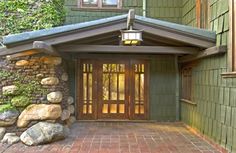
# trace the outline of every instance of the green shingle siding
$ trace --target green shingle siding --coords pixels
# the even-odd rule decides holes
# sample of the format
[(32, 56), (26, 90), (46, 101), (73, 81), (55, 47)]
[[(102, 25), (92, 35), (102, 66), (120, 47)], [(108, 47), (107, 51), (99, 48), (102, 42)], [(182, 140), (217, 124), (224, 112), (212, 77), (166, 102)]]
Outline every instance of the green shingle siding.
[(157, 18), (163, 20), (177, 23), (181, 23), (182, 18), (182, 14), (181, 1), (171, 0), (164, 0), (166, 1), (160, 0), (147, 0), (147, 16), (153, 18)]
[(201, 132), (206, 135), (210, 138), (216, 141), (224, 147), (231, 151), (235, 151), (235, 141), (233, 136), (236, 131), (236, 118), (235, 120), (236, 112), (236, 79), (226, 79), (222, 78), (221, 73), (225, 71), (227, 66), (226, 61), (227, 55), (223, 55), (219, 56), (216, 56), (201, 60), (198, 61), (196, 66), (193, 69), (193, 101), (197, 103), (197, 106), (189, 105), (191, 104), (181, 103), (181, 120), (187, 124), (197, 129)]
[(151, 120), (164, 121), (175, 121), (176, 117), (176, 103), (175, 105), (176, 100), (175, 99), (176, 81), (175, 76), (176, 78), (175, 67), (175, 57), (173, 56), (159, 56), (152, 60), (151, 59), (150, 68), (150, 118)]
[[(182, 23), (182, 11), (181, 0), (147, 0), (147, 17), (156, 18), (167, 21), (169, 21), (177, 23)], [(65, 24), (69, 24), (88, 21), (103, 18), (109, 17), (122, 14), (127, 13), (127, 11), (119, 12), (115, 11), (117, 10), (111, 11), (97, 10), (89, 11), (89, 9), (85, 10), (73, 9), (78, 7), (77, 4), (78, 0), (67, 0), (69, 1), (65, 1), (66, 15), (66, 19)], [(143, 11), (143, 1), (141, 0), (123, 0), (123, 4), (122, 9), (127, 9), (134, 8), (137, 15), (142, 15)]]
[(229, 30), (229, 21), (228, 23), (229, 17), (229, 13), (228, 0), (211, 0), (210, 5), (211, 12), (210, 19), (211, 30), (216, 31), (217, 33), (217, 46), (222, 45), (226, 45), (227, 43), (227, 33)]
[[(227, 68), (227, 56), (226, 54), (222, 56), (216, 56), (208, 58), (201, 60), (199, 60), (197, 66), (193, 70), (193, 101), (197, 103), (197, 106), (189, 105), (191, 104), (181, 103), (181, 117), (184, 122), (197, 129), (201, 132), (217, 142), (230, 151), (236, 152), (236, 141), (235, 137), (236, 133), (236, 122), (235, 118), (236, 114), (236, 79), (232, 78), (226, 79), (221, 77), (221, 73), (226, 72)], [(210, 26), (211, 30), (216, 31), (217, 35), (217, 45), (227, 45), (227, 40), (229, 29), (229, 18), (228, 0), (211, 0), (210, 3), (211, 14), (210, 19)], [(195, 25), (191, 23), (196, 21), (193, 16), (190, 20), (187, 16), (191, 16), (191, 12), (194, 11), (194, 7), (191, 6), (191, 0), (183, 0), (184, 7), (186, 4), (186, 8), (187, 9), (183, 8), (183, 24)]]
[(182, 5), (182, 24), (183, 24), (191, 26), (196, 27), (196, 2), (195, 0), (183, 0)]

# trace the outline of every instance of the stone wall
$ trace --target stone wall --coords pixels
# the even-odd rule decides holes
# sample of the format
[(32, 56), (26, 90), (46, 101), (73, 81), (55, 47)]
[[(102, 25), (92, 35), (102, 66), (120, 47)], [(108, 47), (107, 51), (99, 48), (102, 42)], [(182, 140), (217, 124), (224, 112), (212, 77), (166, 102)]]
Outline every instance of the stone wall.
[(75, 119), (74, 115), (75, 111), (74, 104), (73, 106), (74, 100), (70, 95), (68, 82), (67, 65), (65, 61), (60, 57), (55, 57), (42, 54), (33, 54), (35, 55), (12, 58), (8, 56), (0, 58), (0, 127), (4, 127), (7, 132), (15, 132), (19, 135), (38, 122), (45, 121), (53, 123), (58, 123), (69, 126)]

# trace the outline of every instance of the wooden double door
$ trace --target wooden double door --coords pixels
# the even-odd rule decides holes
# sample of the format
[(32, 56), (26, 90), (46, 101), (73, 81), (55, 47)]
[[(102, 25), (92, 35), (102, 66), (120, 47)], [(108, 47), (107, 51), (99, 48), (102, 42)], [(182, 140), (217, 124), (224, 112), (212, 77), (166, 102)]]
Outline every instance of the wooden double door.
[(123, 119), (140, 120), (144, 120), (148, 118), (148, 62), (144, 60), (114, 60), (105, 59), (101, 60), (79, 60), (79, 72), (78, 76), (79, 80), (78, 87), (79, 85), (78, 96), (79, 101), (78, 108), (78, 118), (82, 120), (113, 119)]

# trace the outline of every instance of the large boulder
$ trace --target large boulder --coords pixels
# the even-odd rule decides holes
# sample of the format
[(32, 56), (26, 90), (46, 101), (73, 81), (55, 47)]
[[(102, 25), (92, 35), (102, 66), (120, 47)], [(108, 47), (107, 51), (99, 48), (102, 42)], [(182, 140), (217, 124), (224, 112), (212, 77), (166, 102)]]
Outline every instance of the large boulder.
[(70, 114), (74, 114), (75, 113), (75, 109), (74, 105), (70, 105), (66, 108), (70, 111)]
[(46, 105), (48, 104), (33, 104), (31, 105), (30, 105), (22, 112), (18, 118), (17, 125), (19, 127), (26, 127), (29, 123), (30, 121), (35, 120), (40, 120), (38, 121), (47, 120), (54, 120), (58, 119), (61, 115), (62, 111), (61, 106), (56, 104)]
[(29, 61), (25, 60), (20, 60), (16, 62), (15, 65), (20, 67), (21, 66), (25, 66), (29, 65)]
[(76, 120), (75, 116), (70, 116), (68, 120), (66, 120), (67, 127), (68, 126), (70, 126), (76, 122)]
[(57, 85), (59, 83), (59, 79), (56, 77), (49, 77), (42, 79), (41, 82), (42, 85)]
[(47, 100), (52, 103), (60, 103), (61, 102), (63, 97), (62, 92), (58, 91), (56, 92), (52, 92), (47, 95)]
[(2, 94), (7, 96), (8, 95), (15, 95), (18, 89), (18, 87), (14, 85), (10, 85), (8, 86), (4, 86), (2, 89)]
[(40, 122), (31, 127), (21, 134), (20, 138), (22, 142), (26, 144), (27, 145), (31, 145), (29, 146), (43, 144), (52, 142), (63, 139), (69, 134), (69, 129), (60, 124), (56, 123)]
[(20, 138), (14, 133), (6, 133), (1, 141), (3, 143), (12, 144), (16, 143), (20, 141)]
[(61, 77), (61, 80), (65, 81), (69, 81), (68, 80), (69, 77), (67, 73), (63, 73)]
[(67, 100), (67, 104), (70, 105), (74, 103), (74, 98), (71, 96), (69, 96)]
[(18, 116), (19, 116), (19, 112), (17, 110), (13, 109), (12, 110), (8, 110), (1, 112), (0, 113), (0, 127), (3, 126), (1, 127), (9, 126), (13, 125), (16, 121)]
[(5, 134), (6, 130), (6, 128), (0, 127), (0, 140), (2, 140)]
[(62, 122), (63, 121), (69, 119), (70, 115), (71, 114), (69, 110), (64, 109), (62, 112), (61, 117)]

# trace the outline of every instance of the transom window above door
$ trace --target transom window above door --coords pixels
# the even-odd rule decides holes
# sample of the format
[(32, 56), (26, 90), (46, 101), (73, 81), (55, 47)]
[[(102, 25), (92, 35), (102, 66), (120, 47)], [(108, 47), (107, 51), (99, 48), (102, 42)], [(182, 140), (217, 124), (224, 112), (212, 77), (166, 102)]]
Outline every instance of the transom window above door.
[(97, 8), (101, 9), (112, 8), (121, 8), (122, 2), (122, 0), (79, 0), (79, 7), (82, 8)]

